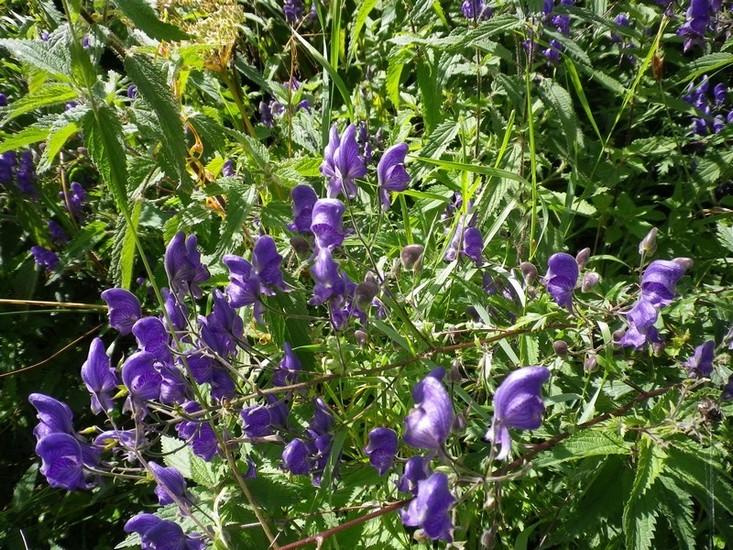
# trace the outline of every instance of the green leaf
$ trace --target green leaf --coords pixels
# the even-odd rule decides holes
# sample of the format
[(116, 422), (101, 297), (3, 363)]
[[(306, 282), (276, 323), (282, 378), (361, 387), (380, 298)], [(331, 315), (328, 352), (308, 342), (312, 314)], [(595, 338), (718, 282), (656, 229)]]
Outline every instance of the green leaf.
[(183, 127), (178, 105), (164, 76), (167, 72), (164, 67), (158, 66), (142, 55), (126, 56), (124, 64), (128, 75), (135, 84), (141, 97), (151, 106), (157, 116), (162, 137), (162, 143), (169, 160), (173, 163), (179, 180), (184, 181), (188, 180), (185, 165), (187, 151)]
[(558, 119), (562, 128), (567, 141), (568, 152), (576, 148), (581, 149), (583, 146), (583, 137), (579, 129), (577, 122), (577, 117), (574, 111), (572, 99), (569, 93), (553, 79), (544, 79), (539, 87), (540, 96), (547, 107), (553, 111)]
[(733, 54), (725, 52), (715, 52), (690, 61), (685, 64), (685, 76), (681, 82), (683, 83), (692, 81), (705, 74), (715, 72), (729, 65), (733, 64)]
[(82, 123), (87, 149), (103, 180), (108, 186), (115, 200), (119, 212), (124, 213), (128, 212), (127, 186), (127, 167), (122, 125), (110, 108), (103, 105), (97, 107), (97, 111), (89, 111), (85, 116)]
[(378, 0), (365, 0), (360, 2), (354, 21), (350, 39), (349, 52), (349, 59), (353, 60), (355, 55), (358, 38), (369, 14), (376, 5)]
[(180, 41), (189, 39), (190, 36), (174, 25), (161, 21), (149, 2), (145, 0), (113, 0), (118, 7), (132, 22), (135, 28), (138, 28), (152, 38), (159, 40)]
[(51, 83), (41, 88), (37, 91), (23, 96), (11, 103), (8, 109), (7, 114), (2, 123), (5, 123), (24, 114), (34, 110), (70, 101), (78, 97), (77, 92), (67, 84), (55, 84)]
[(417, 77), (418, 85), (422, 99), (422, 111), (425, 124), (426, 132), (429, 135), (438, 124), (441, 119), (441, 94), (438, 85), (437, 69), (436, 64), (431, 63), (426, 59), (427, 55), (422, 55), (417, 62)]
[(113, 251), (113, 263), (115, 270), (119, 275), (115, 280), (115, 284), (121, 288), (130, 290), (131, 286), (134, 269), (134, 264), (136, 249), (136, 238), (143, 202), (139, 200), (134, 202), (130, 217), (130, 223), (123, 223), (121, 233), (118, 233)]
[(411, 47), (393, 49), (388, 56), (388, 63), (386, 79), (386, 86), (387, 94), (391, 101), (395, 109), (399, 109), (400, 99), (400, 80), (405, 63), (412, 57), (413, 52)]
[(654, 535), (656, 527), (656, 523), (658, 514), (657, 499), (655, 493), (648, 493), (632, 501), (628, 508), (624, 508), (624, 531), (626, 544), (626, 548), (631, 548), (639, 550), (647, 550), (653, 548)]
[(419, 156), (414, 159), (420, 161), (435, 165), (444, 170), (463, 171), (498, 177), (520, 182), (529, 185), (529, 183), (522, 177), (514, 173), (499, 169), (486, 166), (475, 165), (440, 159), (433, 159)]
[(719, 242), (729, 250), (729, 251), (733, 253), (733, 226), (729, 226), (719, 222), (717, 225), (718, 237)]
[(631, 450), (631, 445), (625, 442), (615, 429), (609, 427), (605, 429), (584, 430), (573, 435), (563, 442), (540, 454), (534, 461), (536, 467), (545, 467), (561, 463), (599, 455), (604, 456), (614, 454), (628, 454)]
[(310, 55), (321, 65), (331, 78), (339, 91), (348, 112), (349, 117), (352, 121), (354, 118), (353, 106), (348, 88), (336, 70), (327, 59), (296, 31), (293, 29), (293, 35), (301, 44)]
[(188, 445), (183, 441), (174, 437), (163, 435), (161, 438), (161, 447), (164, 461), (166, 466), (175, 468), (187, 479), (193, 479), (191, 461), (192, 454)]
[(675, 535), (680, 546), (691, 550), (696, 547), (695, 537), (694, 514), (694, 502), (690, 494), (677, 486), (671, 478), (667, 477), (660, 477), (660, 484), (666, 489), (657, 493), (659, 497), (658, 506), (662, 515), (666, 518), (669, 525)]
[(37, 168), (37, 173), (43, 173), (51, 167), (54, 160), (68, 140), (68, 139), (77, 134), (80, 128), (75, 122), (68, 122), (62, 117), (58, 120), (62, 124), (57, 128), (55, 124), (50, 131), (46, 140), (46, 147), (43, 151), (40, 161)]
[(49, 128), (44, 128), (37, 126), (30, 126), (18, 132), (11, 137), (4, 140), (0, 145), (0, 153), (21, 148), (31, 144), (43, 141), (47, 138), (49, 132)]
[(720, 468), (720, 464), (711, 455), (716, 451), (709, 448), (705, 449), (688, 444), (679, 444), (673, 447), (668, 448), (668, 457), (667, 466), (676, 484), (689, 492), (703, 506), (709, 510), (719, 509), (733, 515), (733, 486), (730, 476)]
[[(49, 73), (57, 79), (66, 82), (71, 82), (72, 66), (65, 40), (57, 40), (49, 42), (38, 40), (4, 39), (0, 39), (0, 45), (8, 50), (15, 58), (24, 63), (28, 63), (36, 68)], [(58, 42), (64, 42), (56, 47), (55, 47)]]

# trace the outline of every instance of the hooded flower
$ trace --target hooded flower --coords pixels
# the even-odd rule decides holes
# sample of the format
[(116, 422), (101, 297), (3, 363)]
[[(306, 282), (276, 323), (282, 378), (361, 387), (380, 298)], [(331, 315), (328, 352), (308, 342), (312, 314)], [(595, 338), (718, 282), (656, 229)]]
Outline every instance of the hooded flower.
[(102, 292), (101, 297), (107, 303), (109, 310), (108, 314), (110, 326), (119, 332), (123, 336), (131, 333), (133, 325), (142, 317), (142, 311), (140, 303), (136, 296), (127, 290), (119, 288), (112, 288)]
[[(218, 441), (210, 422), (198, 418), (190, 420), (186, 419), (180, 422), (176, 426), (176, 430), (180, 438), (186, 440), (191, 446), (192, 452), (206, 461), (210, 461), (215, 455), (220, 454), (218, 446)], [(182, 407), (185, 413), (190, 415), (198, 413), (202, 410), (200, 405), (194, 401), (186, 401)]]
[(455, 497), (449, 492), (447, 475), (441, 472), (435, 472), (427, 479), (417, 482), (417, 495), (410, 503), (407, 509), (400, 511), (403, 524), (407, 526), (420, 527), (431, 540), (443, 540), (451, 542), (453, 526), (449, 513), (449, 509), (455, 501)]
[(291, 195), (293, 202), (292, 210), (293, 214), (293, 222), (287, 225), (289, 229), (303, 234), (311, 234), (312, 211), (318, 197), (314, 189), (309, 185), (301, 184), (292, 189)]
[(310, 467), (308, 457), (308, 450), (304, 442), (300, 439), (296, 438), (285, 447), (282, 454), (282, 466), (283, 470), (288, 471), (295, 475), (308, 475), (310, 471)]
[(556, 253), (549, 258), (548, 263), (548, 269), (543, 281), (552, 297), (556, 303), (572, 312), (572, 294), (576, 284), (579, 274), (577, 262), (572, 256), (566, 253)]
[(339, 265), (333, 258), (329, 248), (320, 248), (316, 255), (314, 264), (310, 269), (311, 274), (315, 283), (313, 290), (313, 296), (309, 302), (312, 305), (319, 305), (333, 298), (342, 298), (346, 291), (346, 284), (342, 276)]
[(37, 416), (39, 423), (34, 429), (34, 434), (38, 440), (49, 434), (58, 433), (73, 434), (73, 414), (70, 408), (64, 403), (59, 401), (52, 397), (39, 393), (33, 393), (29, 395), (28, 400), (34, 407), (37, 411)]
[(377, 171), (380, 199), (383, 210), (388, 211), (390, 204), (388, 191), (404, 191), (407, 187), (410, 177), (404, 167), (405, 157), (409, 149), (407, 143), (400, 143), (389, 148), (384, 154), (380, 160), (377, 167)]
[(140, 350), (145, 351), (151, 354), (158, 360), (162, 362), (172, 362), (172, 356), (170, 350), (170, 336), (161, 320), (156, 317), (145, 317), (138, 320), (132, 327), (132, 333), (136, 338)]
[(155, 368), (154, 364), (156, 360), (152, 354), (141, 351), (130, 356), (125, 362), (122, 367), (122, 381), (127, 388), (130, 395), (131, 400), (140, 404), (145, 401), (158, 399), (160, 396), (162, 378), (160, 374)]
[(66, 433), (51, 433), (41, 438), (36, 445), (36, 452), (42, 461), (41, 472), (46, 478), (50, 486), (69, 490), (84, 489), (91, 489), (95, 484), (86, 482), (86, 474), (84, 470), (85, 463), (94, 467), (98, 462), (98, 450), (90, 447), (83, 450), (82, 445), (73, 436)]
[(649, 265), (645, 270), (642, 276), (641, 283), (641, 295), (642, 299), (646, 300), (654, 306), (658, 308), (670, 304), (675, 296), (675, 288), (678, 281), (684, 274), (685, 268), (675, 261), (661, 260), (656, 260)]
[(271, 435), (272, 431), (272, 419), (269, 407), (261, 405), (256, 405), (244, 408), (241, 412), (241, 417), (243, 421), (243, 430), (247, 438), (259, 438)]
[(253, 267), (259, 278), (261, 293), (268, 295), (274, 295), (274, 289), (286, 290), (281, 269), (281, 265), (283, 258), (278, 252), (276, 245), (272, 237), (265, 235), (258, 238), (253, 249), (252, 262)]
[(272, 385), (276, 387), (289, 385), (297, 383), (298, 374), (302, 369), (300, 359), (294, 353), (290, 344), (285, 341), (284, 348), (284, 357), (273, 373), (272, 381)]
[(187, 239), (183, 232), (179, 232), (173, 238), (166, 249), (164, 260), (164, 267), (169, 280), (170, 287), (176, 294), (185, 295), (191, 290), (195, 298), (200, 298), (202, 294), (197, 284), (205, 282), (210, 278), (209, 270), (201, 261), (201, 256), (197, 249), (197, 239), (195, 235), (190, 235)]
[(549, 379), (550, 373), (548, 368), (536, 366), (531, 366), (518, 369), (510, 373), (504, 380), (496, 391), (494, 398), (494, 415), (492, 424), (486, 436), (489, 441), (500, 444), (500, 451), (496, 458), (501, 461), (508, 456), (511, 448), (511, 439), (508, 428), (528, 429), (533, 430), (540, 427), (545, 409), (541, 394), (541, 386)]
[(39, 266), (42, 267), (48, 271), (55, 269), (59, 262), (58, 255), (54, 252), (41, 246), (31, 246), (31, 254), (33, 255), (35, 263)]
[(147, 463), (155, 479), (157, 486), (154, 492), (158, 498), (159, 504), (162, 506), (176, 502), (173, 497), (184, 502), (189, 502), (189, 496), (187, 490), (186, 482), (182, 474), (175, 467), (165, 467), (151, 461)]
[(140, 513), (128, 520), (124, 527), (126, 533), (136, 533), (140, 536), (140, 540), (143, 550), (204, 550), (207, 546), (203, 539), (198, 534), (186, 535), (180, 526), (173, 521), (161, 519), (153, 514), (145, 513)]
[(359, 155), (359, 148), (355, 138), (356, 128), (352, 123), (347, 128), (340, 139), (337, 127), (332, 125), (329, 142), (324, 151), (324, 160), (320, 167), (320, 171), (324, 176), (329, 178), (328, 197), (333, 198), (342, 193), (352, 199), (356, 197), (358, 190), (354, 182), (356, 178), (363, 177), (368, 172), (363, 160)]
[(429, 456), (425, 457), (418, 455), (412, 457), (405, 463), (404, 472), (397, 483), (397, 489), (401, 492), (411, 492), (416, 495), (418, 482), (427, 478), (433, 473), (429, 465), (432, 456), (432, 452)]
[(371, 465), (376, 469), (379, 475), (383, 475), (392, 467), (398, 448), (398, 438), (395, 431), (388, 428), (379, 427), (370, 431), (369, 436), (369, 441), (365, 451), (369, 457)]
[(705, 377), (709, 377), (713, 370), (713, 362), (715, 354), (715, 344), (714, 340), (710, 340), (695, 348), (694, 355), (683, 364), (688, 369), (690, 378)]
[(91, 394), (91, 409), (94, 414), (98, 414), (103, 411), (109, 411), (113, 409), (114, 405), (110, 393), (120, 382), (117, 371), (110, 366), (110, 359), (106, 354), (103, 342), (100, 338), (95, 338), (91, 344), (87, 360), (84, 363), (81, 368), (81, 376), (88, 390)]
[(312, 219), (310, 227), (311, 231), (315, 236), (316, 245), (320, 249), (327, 249), (332, 250), (338, 247), (343, 243), (345, 236), (342, 219), (344, 212), (344, 205), (339, 199), (320, 199), (315, 202), (312, 212)]
[(450, 433), (453, 422), (453, 411), (451, 399), (441, 381), (444, 372), (443, 369), (436, 369), (427, 376), (413, 388), (413, 395), (415, 406), (405, 419), (405, 426), (404, 441), (413, 447), (426, 449), (437, 450), (442, 446)]

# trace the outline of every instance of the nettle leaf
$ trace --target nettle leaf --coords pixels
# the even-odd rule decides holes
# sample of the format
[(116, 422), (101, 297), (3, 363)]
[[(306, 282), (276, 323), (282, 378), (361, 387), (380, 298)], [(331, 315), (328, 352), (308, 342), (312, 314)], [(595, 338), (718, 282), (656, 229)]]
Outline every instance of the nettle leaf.
[[(53, 40), (46, 42), (39, 40), (0, 39), (0, 46), (4, 47), (18, 60), (50, 74), (57, 79), (66, 82), (72, 82), (72, 65), (68, 49), (64, 40)], [(64, 42), (56, 47), (58, 42)]]
[(584, 143), (583, 135), (578, 125), (577, 116), (574, 110), (571, 96), (565, 89), (552, 79), (544, 79), (539, 87), (540, 96), (547, 107), (553, 111), (559, 120), (562, 129), (567, 141), (568, 152), (573, 150), (582, 148)]
[(162, 66), (158, 66), (142, 55), (130, 55), (125, 58), (125, 68), (128, 75), (137, 87), (139, 93), (156, 113), (162, 134), (162, 144), (170, 161), (174, 164), (178, 179), (182, 181), (187, 181), (188, 177), (185, 167), (185, 163), (187, 156), (187, 150), (179, 106), (174, 98), (169, 85), (164, 76), (167, 72)]
[(695, 512), (693, 499), (688, 492), (678, 487), (670, 477), (660, 477), (660, 483), (666, 490), (655, 493), (659, 496), (658, 505), (660, 511), (667, 521), (676, 538), (681, 547), (692, 549), (696, 548), (694, 517)]
[(396, 48), (391, 51), (388, 58), (388, 64), (386, 78), (386, 87), (387, 93), (395, 109), (399, 108), (400, 100), (400, 82), (403, 69), (405, 64), (411, 59), (414, 54), (412, 47), (407, 46), (400, 48)]
[(0, 144), (0, 154), (11, 150), (19, 149), (31, 144), (43, 141), (46, 139), (49, 133), (49, 128), (35, 125), (23, 129), (12, 136), (3, 140)]
[(242, 226), (246, 221), (249, 213), (255, 202), (257, 194), (255, 185), (245, 185), (243, 181), (233, 178), (223, 178), (218, 181), (227, 192), (227, 214), (221, 230), (219, 244), (214, 253), (214, 259), (218, 260), (225, 254), (232, 251), (241, 241)]
[(726, 247), (729, 251), (733, 253), (733, 226), (729, 226), (719, 222), (717, 225), (718, 235), (718, 239), (721, 244)]
[(349, 59), (353, 60), (356, 53), (357, 44), (360, 33), (365, 24), (369, 14), (377, 4), (377, 0), (366, 0), (359, 3), (359, 5), (354, 21), (350, 39), (349, 50)]
[(123, 131), (121, 123), (110, 108), (104, 105), (99, 105), (95, 111), (90, 111), (83, 117), (82, 124), (86, 145), (90, 155), (104, 181), (109, 187), (115, 200), (119, 212), (123, 213), (128, 211), (127, 196), (127, 166)]
[(30, 93), (19, 98), (9, 105), (6, 116), (2, 122), (5, 123), (24, 114), (34, 110), (70, 101), (78, 97), (77, 92), (69, 85), (60, 83), (56, 84), (52, 83), (44, 86), (34, 93)]
[(582, 431), (573, 435), (563, 442), (538, 456), (534, 461), (536, 467), (545, 467), (569, 461), (577, 460), (588, 457), (600, 455), (604, 456), (614, 454), (630, 454), (632, 445), (624, 441), (622, 436), (618, 434), (615, 428), (610, 428), (603, 431), (598, 429)]
[(161, 438), (161, 448), (164, 462), (167, 467), (174, 467), (187, 479), (193, 479), (191, 463), (191, 458), (193, 455), (188, 445), (183, 441), (174, 437), (163, 435)]
[(658, 514), (657, 497), (652, 491), (639, 497), (630, 500), (624, 510), (624, 531), (626, 543), (626, 548), (632, 548), (640, 550), (647, 550), (653, 547), (654, 536)]
[(118, 227), (112, 252), (112, 259), (111, 272), (116, 286), (128, 290), (131, 288), (136, 248), (136, 238), (143, 202), (139, 200), (134, 202), (130, 215), (130, 225), (121, 217)]
[(442, 118), (441, 113), (442, 109), (441, 92), (439, 85), (438, 66), (439, 54), (436, 52), (434, 60), (429, 60), (426, 54), (417, 59), (417, 79), (422, 101), (421, 109), (425, 123), (426, 133), (429, 135)]
[(135, 27), (139, 29), (152, 38), (160, 40), (180, 41), (190, 39), (189, 35), (174, 25), (161, 21), (152, 7), (146, 0), (113, 0), (124, 15), (132, 21)]
[(668, 455), (667, 468), (677, 485), (686, 490), (704, 507), (709, 510), (714, 509), (724, 510), (728, 514), (733, 514), (733, 483), (729, 475), (721, 469), (714, 454), (718, 452), (710, 448), (705, 449), (688, 444), (678, 444), (668, 449)]
[(69, 139), (78, 134), (80, 127), (76, 122), (68, 120), (65, 116), (61, 116), (50, 130), (46, 142), (46, 146), (42, 153), (37, 169), (38, 174), (46, 171), (51, 167), (54, 160)]

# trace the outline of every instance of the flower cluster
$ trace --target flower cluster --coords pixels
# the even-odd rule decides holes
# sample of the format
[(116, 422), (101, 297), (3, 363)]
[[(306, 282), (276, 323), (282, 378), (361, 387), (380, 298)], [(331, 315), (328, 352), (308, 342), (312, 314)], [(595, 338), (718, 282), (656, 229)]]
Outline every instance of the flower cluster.
[(463, 197), (458, 194), (454, 193), (450, 202), (441, 217), (444, 223), (450, 223), (455, 216), (457, 217), (456, 225), (444, 256), (445, 261), (454, 261), (461, 255), (468, 257), (479, 267), (482, 262), (482, 255), (484, 246), (482, 234), (476, 226), (476, 215), (473, 211), (473, 204), (469, 202), (466, 213), (462, 213)]
[(482, 0), (464, 0), (461, 6), (461, 11), (465, 18), (467, 19), (476, 21), (489, 19), (493, 13), (493, 10)]
[(694, 134), (702, 136), (719, 133), (725, 126), (733, 121), (733, 109), (725, 113), (725, 107), (728, 97), (728, 89), (724, 83), (717, 83), (712, 90), (712, 98), (709, 97), (710, 83), (706, 74), (699, 85), (695, 86), (694, 83), (690, 83), (683, 98), (685, 102), (695, 107), (701, 116), (692, 118), (692, 128)]
[(690, 262), (686, 259), (676, 259), (671, 261), (665, 260), (657, 260), (651, 263), (643, 272), (641, 282), (641, 290), (639, 298), (634, 305), (626, 314), (629, 325), (625, 333), (618, 342), (621, 346), (639, 349), (648, 342), (661, 345), (662, 341), (655, 326), (661, 308), (671, 303), (674, 298), (676, 284), (683, 275)]
[(704, 36), (705, 30), (711, 25), (711, 18), (720, 8), (721, 4), (720, 0), (691, 0), (690, 5), (686, 13), (686, 22), (677, 30), (677, 35), (684, 38), (684, 51), (688, 51), (692, 46), (704, 44)]

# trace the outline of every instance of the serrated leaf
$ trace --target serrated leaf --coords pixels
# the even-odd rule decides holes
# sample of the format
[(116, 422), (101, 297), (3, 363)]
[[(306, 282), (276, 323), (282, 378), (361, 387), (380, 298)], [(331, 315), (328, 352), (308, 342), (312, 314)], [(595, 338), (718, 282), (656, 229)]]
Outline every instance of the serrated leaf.
[(654, 535), (655, 531), (658, 512), (656, 495), (650, 492), (637, 499), (634, 499), (632, 504), (629, 508), (624, 510), (624, 531), (626, 543), (626, 548), (631, 548), (639, 550), (648, 550), (653, 548)]
[(192, 453), (188, 445), (183, 441), (177, 438), (163, 435), (161, 438), (161, 446), (164, 462), (167, 467), (174, 467), (187, 479), (193, 479), (192, 472), (192, 466), (191, 461)]
[(227, 214), (221, 231), (219, 244), (214, 254), (214, 258), (218, 259), (228, 252), (231, 252), (238, 242), (233, 239), (235, 233), (241, 233), (243, 224), (245, 223), (247, 216), (255, 201), (256, 195), (256, 189), (255, 185), (245, 186), (241, 180), (231, 179), (227, 183), (223, 183), (227, 180), (220, 180), (220, 182), (225, 184), (227, 193)]
[(127, 17), (133, 22), (135, 26), (152, 38), (160, 40), (180, 41), (190, 39), (189, 35), (174, 25), (161, 21), (158, 16), (149, 3), (145, 0), (114, 0), (115, 3), (124, 14)]
[(425, 55), (417, 60), (417, 79), (422, 101), (422, 113), (425, 124), (426, 132), (429, 135), (439, 122), (441, 118), (442, 105), (438, 83), (439, 81), (436, 64), (428, 61)]
[(721, 223), (717, 223), (717, 234), (719, 242), (724, 246), (731, 252), (733, 252), (733, 226), (728, 226)]
[(320, 166), (322, 163), (322, 158), (302, 158), (295, 161), (294, 168), (298, 174), (305, 177), (321, 177)]
[(121, 288), (129, 290), (131, 287), (136, 249), (136, 237), (143, 202), (139, 200), (134, 202), (130, 217), (130, 224), (125, 223), (124, 231), (119, 242), (119, 255), (116, 259), (120, 274), (119, 281), (115, 281)]
[(555, 114), (560, 123), (567, 141), (568, 150), (571, 151), (575, 148), (581, 149), (583, 146), (583, 136), (579, 129), (577, 122), (577, 116), (574, 111), (572, 99), (569, 93), (555, 81), (551, 79), (544, 79), (539, 88), (541, 98), (548, 108), (552, 110)]
[(658, 505), (661, 513), (666, 519), (671, 529), (675, 535), (680, 546), (691, 550), (696, 548), (694, 518), (694, 502), (692, 498), (688, 493), (677, 486), (671, 478), (667, 477), (660, 477), (660, 483), (666, 490), (658, 492), (659, 498)]
[(707, 508), (717, 508), (723, 510), (729, 514), (733, 514), (733, 484), (728, 474), (720, 469), (720, 465), (709, 456), (710, 450), (697, 447), (691, 449), (689, 445), (680, 444), (668, 449), (668, 455), (667, 468), (677, 485), (685, 489), (695, 497), (698, 502)]
[(155, 65), (152, 61), (141, 55), (126, 56), (124, 64), (128, 75), (135, 84), (141, 97), (149, 104), (157, 116), (162, 138), (162, 144), (170, 161), (173, 165), (180, 181), (188, 180), (185, 165), (187, 150), (179, 107), (164, 76), (166, 72), (163, 67)]
[(21, 148), (31, 144), (43, 141), (47, 138), (49, 132), (49, 128), (44, 128), (37, 126), (32, 126), (23, 129), (0, 143), (0, 153)]
[(52, 127), (46, 140), (46, 146), (42, 154), (37, 170), (38, 173), (43, 173), (51, 167), (54, 160), (68, 140), (68, 139), (77, 134), (80, 128), (75, 122), (69, 122), (62, 118), (58, 119), (62, 124), (58, 127)]
[(349, 52), (349, 59), (353, 60), (355, 55), (358, 38), (369, 14), (376, 5), (378, 0), (365, 0), (360, 2), (354, 21), (350, 39)]
[(389, 97), (395, 109), (399, 108), (400, 100), (400, 80), (405, 63), (412, 57), (413, 53), (410, 47), (396, 49), (391, 51), (388, 57), (388, 63), (385, 86)]
[(77, 92), (69, 86), (64, 84), (55, 84), (51, 83), (41, 88), (36, 92), (27, 94), (12, 103), (9, 107), (4, 118), (3, 123), (5, 123), (24, 114), (34, 110), (70, 101), (78, 97)]
[(39, 40), (0, 39), (0, 46), (5, 48), (17, 59), (23, 63), (27, 63), (54, 76), (56, 79), (68, 82), (72, 80), (71, 76), (72, 72), (71, 62), (65, 44), (55, 47), (56, 42), (60, 42), (60, 40), (53, 42), (46, 42)]
[(124, 213), (128, 212), (127, 186), (127, 167), (122, 125), (110, 108), (104, 105), (99, 105), (96, 110), (90, 111), (84, 116), (82, 126), (84, 132), (85, 142), (91, 158), (97, 167), (103, 180), (108, 186), (115, 200), (119, 212)]
[(577, 460), (588, 457), (600, 455), (604, 456), (614, 454), (628, 454), (631, 450), (631, 445), (625, 442), (621, 436), (613, 429), (595, 429), (582, 431), (571, 436), (566, 440), (538, 456), (534, 461), (536, 467), (545, 467), (568, 461)]

